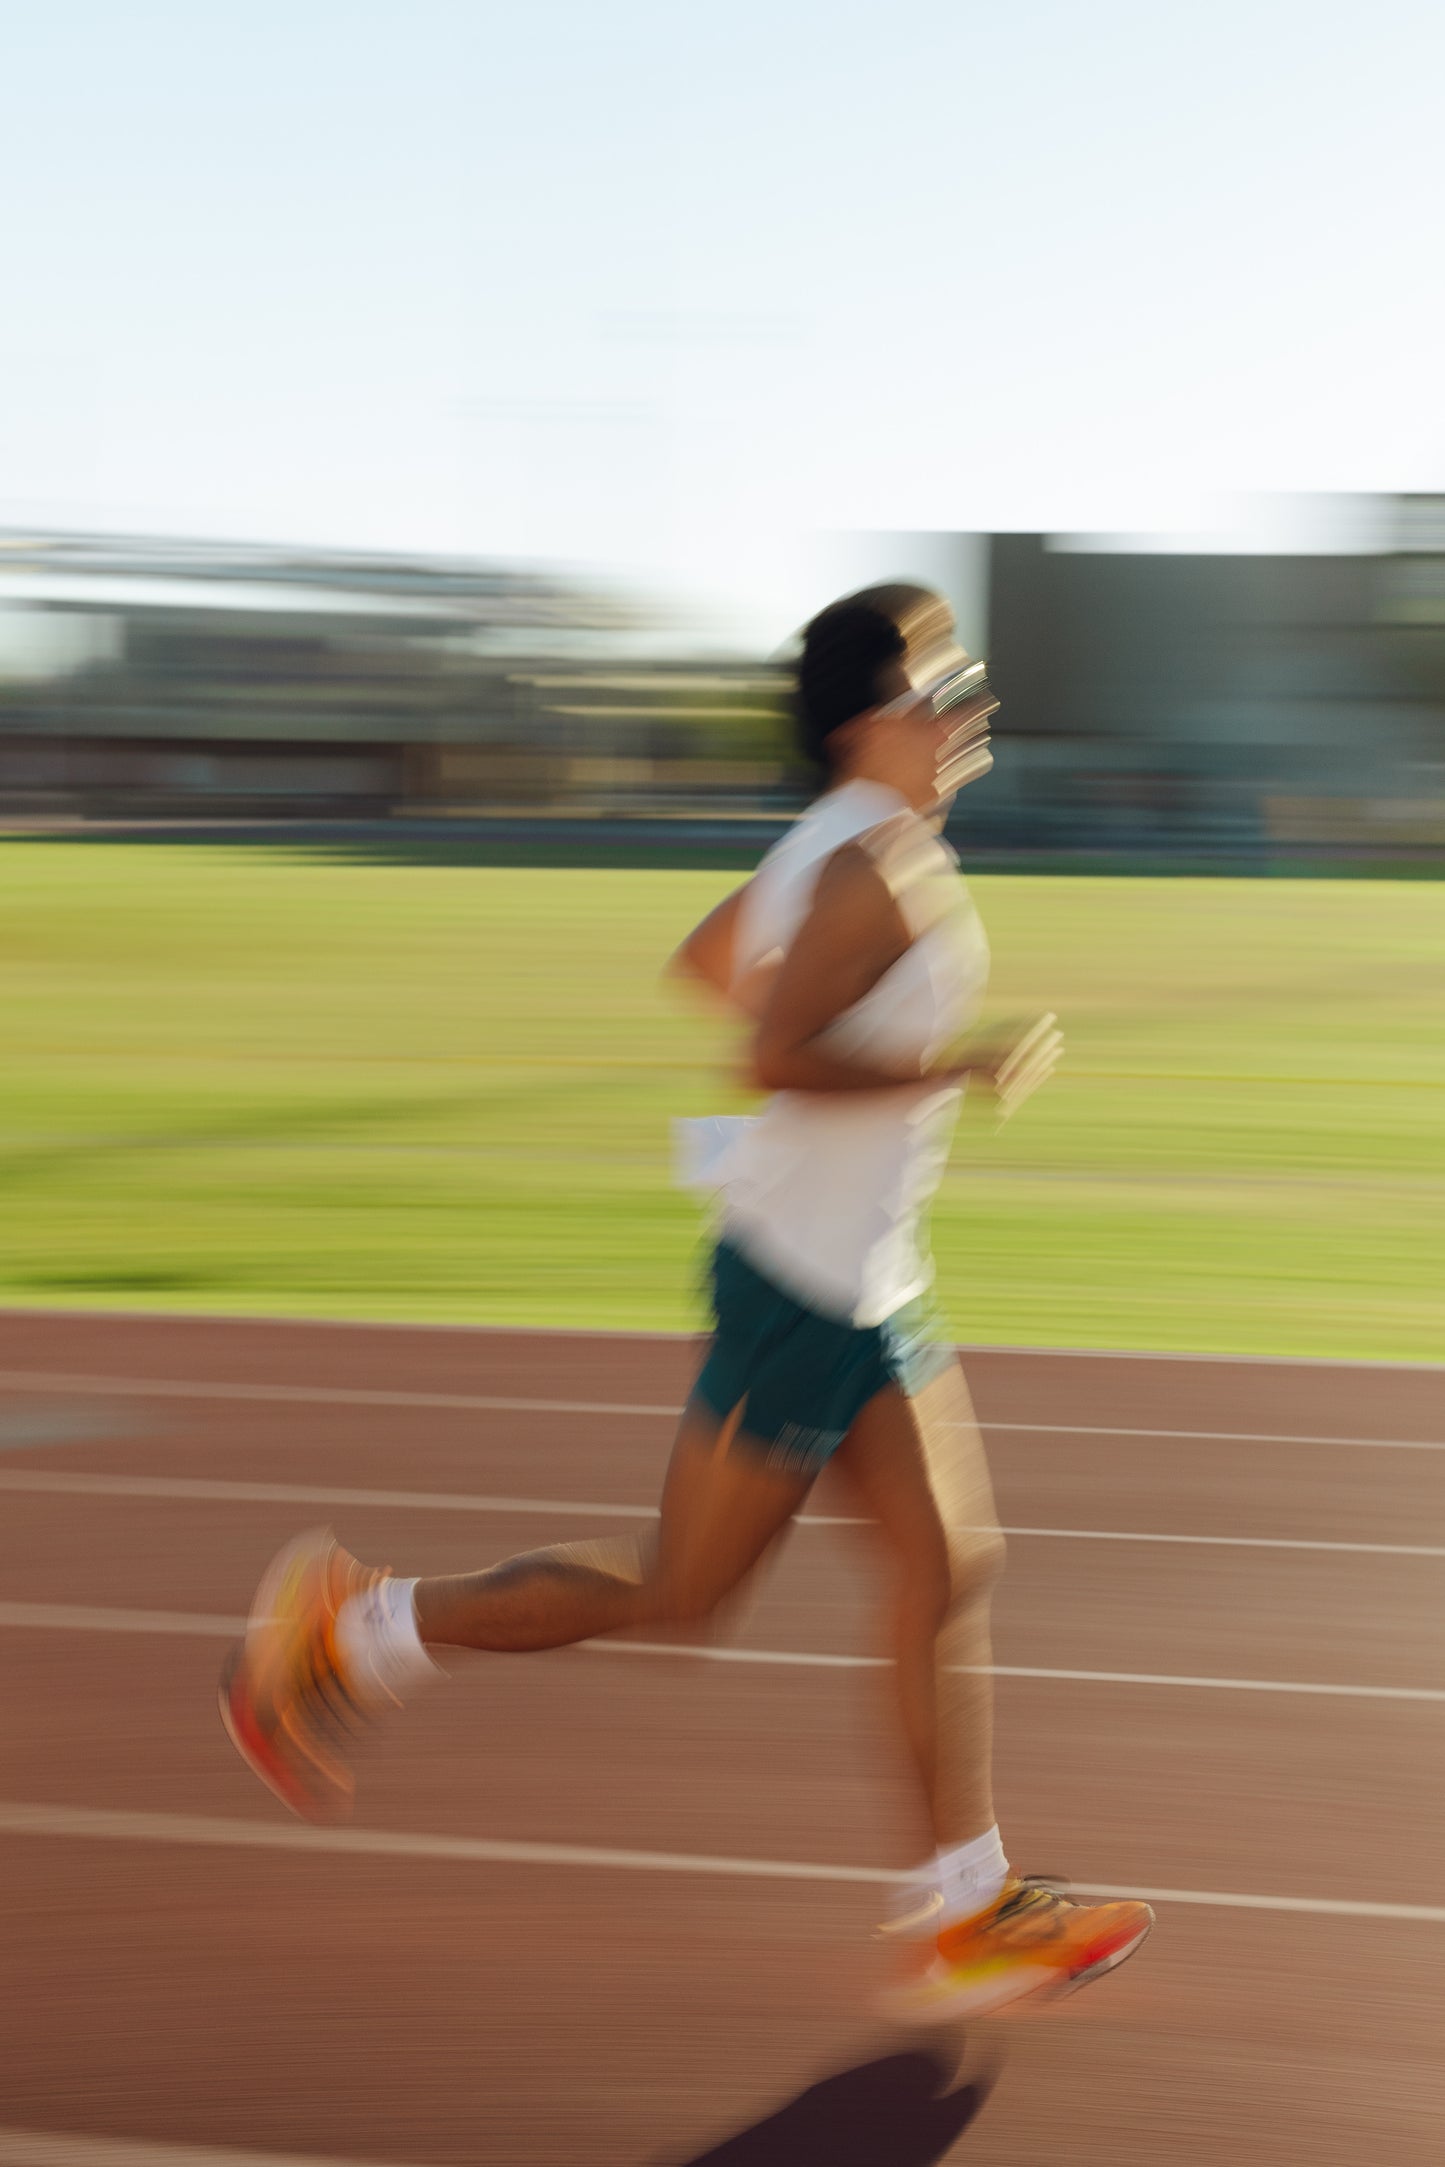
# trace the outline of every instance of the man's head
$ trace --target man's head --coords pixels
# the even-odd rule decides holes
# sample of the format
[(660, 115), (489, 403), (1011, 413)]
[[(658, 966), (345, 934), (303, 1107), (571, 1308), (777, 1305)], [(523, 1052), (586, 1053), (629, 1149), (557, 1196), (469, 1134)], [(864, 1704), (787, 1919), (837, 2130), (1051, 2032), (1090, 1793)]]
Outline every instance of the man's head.
[(942, 597), (927, 589), (902, 582), (873, 587), (828, 606), (807, 626), (797, 672), (796, 707), (802, 750), (837, 782), (864, 778), (894, 787), (920, 810), (927, 810), (988, 769), (987, 720), (999, 705), (988, 686), (982, 664), (971, 662), (957, 641), (952, 611)]

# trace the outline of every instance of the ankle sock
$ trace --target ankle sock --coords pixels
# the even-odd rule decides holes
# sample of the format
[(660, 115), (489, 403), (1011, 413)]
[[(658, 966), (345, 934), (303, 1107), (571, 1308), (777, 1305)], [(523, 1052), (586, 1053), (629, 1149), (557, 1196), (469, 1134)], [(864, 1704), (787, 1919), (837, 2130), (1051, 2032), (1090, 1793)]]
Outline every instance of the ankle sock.
[(1009, 1867), (996, 1825), (982, 1835), (963, 1844), (941, 1849), (918, 1877), (941, 1898), (940, 1924), (947, 1925), (973, 1916), (999, 1897), (1007, 1879)]
[(386, 1577), (345, 1602), (336, 1616), (336, 1641), (347, 1686), (366, 1709), (398, 1704), (429, 1678), (441, 1674), (420, 1640), (413, 1595), (418, 1581)]

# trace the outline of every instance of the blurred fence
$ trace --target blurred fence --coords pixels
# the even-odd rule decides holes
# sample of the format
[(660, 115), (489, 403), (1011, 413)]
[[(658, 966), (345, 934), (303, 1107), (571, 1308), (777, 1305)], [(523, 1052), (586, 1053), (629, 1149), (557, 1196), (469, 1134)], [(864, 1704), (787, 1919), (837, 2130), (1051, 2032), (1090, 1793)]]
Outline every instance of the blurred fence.
[[(811, 784), (790, 747), (785, 677), (777, 663), (709, 650), (694, 630), (620, 595), (486, 564), (87, 538), (0, 536), (0, 814), (12, 821), (475, 819), (495, 824), (617, 823), (643, 839), (694, 830), (764, 836), (805, 801)], [(989, 657), (1002, 698), (999, 763), (987, 784), (960, 799), (954, 824), (972, 852), (1055, 862), (1100, 858), (1228, 865), (1304, 857), (1435, 870), (1445, 856), (1445, 526), (1416, 515), (1400, 547), (1358, 556), (1198, 556), (1078, 547), (1021, 535), (990, 543)]]

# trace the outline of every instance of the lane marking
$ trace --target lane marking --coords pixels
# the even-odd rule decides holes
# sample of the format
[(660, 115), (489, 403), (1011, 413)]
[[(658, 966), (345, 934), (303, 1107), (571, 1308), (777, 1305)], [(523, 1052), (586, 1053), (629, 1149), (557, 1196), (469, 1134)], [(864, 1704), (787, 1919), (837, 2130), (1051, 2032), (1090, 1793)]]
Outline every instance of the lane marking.
[(979, 1427), (986, 1433), (1002, 1432), (1063, 1436), (1236, 1443), (1445, 1451), (1445, 1440), (1411, 1440), (1315, 1434), (1249, 1432), (1123, 1426), (980, 1421)]
[(525, 1412), (588, 1414), (678, 1419), (679, 1404), (581, 1401), (321, 1386), (108, 1377), (79, 1377), (68, 1374), (0, 1370), (0, 1389), (159, 1399), (208, 1399), (246, 1403), (301, 1403), (427, 1409), (437, 1411)]
[[(465, 1513), (511, 1513), (635, 1519), (657, 1519), (656, 1506), (415, 1491), (400, 1491), (188, 1478), (161, 1478), (0, 1468), (0, 1490), (83, 1496), (91, 1495), (220, 1502), (305, 1504)], [(863, 1520), (840, 1520), (828, 1524), (865, 1525)]]
[[(995, 1664), (946, 1666), (951, 1674), (1171, 1689), (1231, 1691), (1437, 1704), (1445, 1702), (1445, 1688), (1401, 1687)], [(0, 1603), (0, 1629), (66, 1631), (233, 1639), (245, 1631), (245, 1618), (230, 1615), (7, 1601)], [(888, 1668), (892, 1659), (882, 1656), (777, 1650), (608, 1638), (587, 1640), (572, 1644), (582, 1652), (686, 1659), (769, 1667), (848, 1670)]]
[[(474, 1864), (512, 1864), (889, 1887), (911, 1879), (902, 1871), (805, 1862), (397, 1832), (237, 1818), (0, 1802), (0, 1836), (238, 1848)], [(1068, 1885), (1077, 1894), (1102, 1900), (1136, 1897), (1148, 1902), (1445, 1925), (1445, 1906), (1159, 1888), (1073, 1882)]]
[[(0, 1468), (0, 1491), (82, 1497), (90, 1496), (223, 1503), (268, 1503), (459, 1514), (510, 1514), (591, 1518), (657, 1519), (656, 1506), (482, 1495), (168, 1477), (109, 1475), (60, 1471)], [(1093, 1541), (1445, 1559), (1445, 1545), (1378, 1543), (1340, 1540), (1254, 1537), (1005, 1525), (1000, 1532), (1010, 1538)], [(872, 1525), (865, 1517), (800, 1513), (794, 1524), (805, 1527), (860, 1528)], [(979, 1532), (969, 1524), (958, 1524), (960, 1532)]]
[(0, 2167), (388, 2167), (382, 2161), (348, 2161), (331, 2156), (281, 2154), (228, 2147), (195, 2146), (180, 2140), (127, 2140), (104, 2136), (0, 2128)]
[(777, 1880), (885, 1884), (906, 1880), (906, 1874), (878, 1869), (444, 1835), (424, 1835), (278, 1821), (0, 1802), (0, 1834), (231, 1847), (488, 1864), (564, 1865)]
[(1252, 1549), (1275, 1551), (1317, 1552), (1424, 1558), (1445, 1560), (1445, 1545), (1410, 1545), (1297, 1538), (1274, 1538), (1081, 1529), (1062, 1529), (1027, 1526), (1012, 1526), (1000, 1529), (1009, 1538), (1034, 1538)]
[[(993, 1664), (944, 1666), (951, 1674), (1176, 1689), (1197, 1689), (1435, 1703), (1445, 1703), (1445, 1689), (1243, 1679), (1208, 1676)], [(677, 1648), (667, 1643), (650, 1643), (617, 1639), (578, 1642), (580, 1648), (601, 1653), (632, 1653), (666, 1656), (680, 1653), (713, 1661), (835, 1668), (887, 1668), (892, 1659), (878, 1656), (827, 1655), (703, 1645)]]
[(0, 1601), (0, 1629), (27, 1629), (234, 1639), (246, 1630), (246, 1619), (239, 1616), (157, 1610)]
[[(317, 1386), (80, 1376), (58, 1373), (0, 1370), (0, 1390), (162, 1399), (193, 1399), (268, 1404), (301, 1403), (469, 1412), (543, 1413), (678, 1420), (680, 1404), (588, 1401)], [(1445, 1451), (1445, 1440), (1391, 1439), (1324, 1435), (983, 1420), (979, 1426), (987, 1434), (1054, 1435), (1064, 1436)]]

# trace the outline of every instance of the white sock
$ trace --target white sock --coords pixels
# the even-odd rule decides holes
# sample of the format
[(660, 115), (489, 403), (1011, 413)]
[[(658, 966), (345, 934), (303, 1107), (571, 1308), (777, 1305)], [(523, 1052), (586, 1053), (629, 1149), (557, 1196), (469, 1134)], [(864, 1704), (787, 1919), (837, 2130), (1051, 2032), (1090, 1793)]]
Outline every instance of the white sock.
[(1009, 1869), (997, 1825), (982, 1835), (963, 1844), (940, 1850), (918, 1873), (913, 1882), (914, 1890), (924, 1899), (931, 1895), (942, 1903), (933, 1921), (940, 1927), (973, 1916), (995, 1900), (1004, 1887)]
[(439, 1672), (420, 1639), (413, 1596), (418, 1581), (388, 1577), (345, 1601), (337, 1615), (336, 1641), (347, 1686), (369, 1710), (400, 1703), (408, 1693)]

